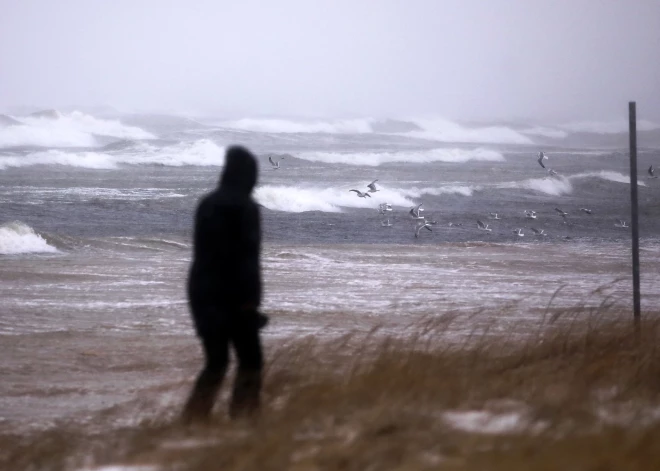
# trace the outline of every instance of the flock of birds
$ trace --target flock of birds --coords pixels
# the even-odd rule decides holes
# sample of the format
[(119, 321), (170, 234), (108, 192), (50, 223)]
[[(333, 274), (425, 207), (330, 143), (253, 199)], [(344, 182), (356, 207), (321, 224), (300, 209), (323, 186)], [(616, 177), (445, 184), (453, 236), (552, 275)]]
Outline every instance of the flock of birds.
[[(424, 210), (421, 203), (416, 206), (409, 209), (408, 214), (411, 220), (415, 223), (414, 230), (415, 237), (418, 238), (423, 229), (432, 231), (432, 226), (437, 224), (437, 221), (429, 219), (421, 214)], [(378, 178), (367, 185), (367, 191), (362, 191), (354, 188), (348, 191), (356, 193), (357, 197), (364, 198), (371, 198), (371, 194), (379, 191), (376, 185)], [(550, 177), (559, 175), (554, 169), (545, 166), (543, 161), (548, 159), (544, 152), (539, 152), (537, 161), (542, 168), (546, 170)], [(378, 209), (380, 215), (387, 215), (393, 211), (391, 203), (381, 203)], [(492, 232), (491, 226), (479, 219), (476, 221), (478, 229), (487, 233)], [(557, 207), (554, 209), (562, 219), (564, 224), (568, 224), (568, 219), (569, 213)], [(536, 211), (530, 210), (524, 210), (525, 219), (532, 220), (537, 220), (537, 215)], [(547, 234), (544, 229), (539, 229), (532, 226), (530, 228), (536, 237), (545, 237)], [(525, 233), (523, 228), (518, 228), (511, 230), (517, 237), (524, 237)], [(629, 226), (627, 222), (623, 220), (619, 220), (614, 226), (620, 228), (628, 228)], [(649, 178), (657, 178), (653, 164), (648, 169)], [(393, 227), (389, 217), (381, 222), (382, 227)], [(490, 213), (489, 218), (493, 220), (501, 220), (501, 215), (497, 213)], [(588, 208), (579, 208), (579, 211), (588, 215), (593, 215), (593, 211)], [(458, 227), (463, 225), (460, 223), (448, 222), (448, 227)], [(271, 163), (275, 168), (279, 168), (279, 161), (275, 164), (271, 159)]]
[[(421, 214), (424, 210), (421, 203), (416, 206), (409, 209), (408, 215), (414, 223), (414, 234), (417, 239), (424, 228), (432, 232), (432, 227), (437, 224), (437, 221), (429, 219)], [(348, 190), (351, 192), (355, 192), (358, 198), (371, 198), (371, 194), (379, 191), (376, 184), (379, 180), (377, 179), (366, 185), (367, 189), (363, 191), (356, 189)], [(553, 169), (548, 167), (544, 164), (544, 160), (548, 160), (548, 157), (542, 150), (538, 155), (537, 161), (542, 168), (547, 171), (548, 175), (552, 177), (559, 174)], [(380, 203), (378, 209), (379, 214), (386, 216), (393, 212), (392, 204), (388, 203)], [(492, 232), (491, 226), (479, 219), (476, 221), (478, 230), (486, 232)], [(532, 220), (538, 219), (536, 211), (530, 210), (524, 210), (525, 219)], [(556, 206), (555, 210), (563, 220), (563, 224), (568, 224), (567, 218), (569, 214)], [(535, 236), (540, 237), (548, 236), (545, 230), (534, 227), (530, 227)], [(273, 170), (280, 170), (280, 160), (275, 160), (269, 155), (268, 159)], [(524, 237), (525, 233), (523, 228), (518, 228), (511, 230), (517, 237)], [(654, 168), (652, 164), (647, 170), (648, 178), (657, 178)], [(394, 225), (390, 220), (390, 216), (380, 222), (383, 227), (391, 227)], [(619, 220), (614, 226), (620, 228), (628, 228), (629, 226), (627, 222), (623, 220)], [(497, 213), (490, 213), (488, 217), (492, 220), (501, 220), (501, 215)], [(579, 208), (580, 211), (588, 215), (593, 215), (593, 211), (588, 208)], [(459, 227), (463, 225), (459, 223), (448, 222), (448, 227)], [(280, 159), (284, 159), (283, 155)]]

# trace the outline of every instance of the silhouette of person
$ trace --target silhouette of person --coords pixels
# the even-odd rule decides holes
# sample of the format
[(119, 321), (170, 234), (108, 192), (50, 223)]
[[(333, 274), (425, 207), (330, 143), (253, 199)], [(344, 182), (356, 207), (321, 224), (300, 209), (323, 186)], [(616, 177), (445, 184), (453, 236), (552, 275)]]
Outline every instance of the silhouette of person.
[(205, 356), (205, 365), (198, 377), (183, 412), (184, 422), (190, 422), (208, 418), (227, 370), (230, 344), (238, 360), (238, 367), (229, 408), (231, 418), (253, 413), (258, 409), (261, 385), (262, 351), (259, 329), (266, 324), (268, 318), (257, 311), (261, 301), (262, 287), (260, 264), (261, 234), (259, 208), (250, 195), (257, 181), (258, 168), (256, 159), (246, 148), (235, 146), (227, 149), (225, 166), (218, 187), (200, 200), (195, 214), (193, 258), (187, 286), (190, 309), (196, 332), (201, 341)]

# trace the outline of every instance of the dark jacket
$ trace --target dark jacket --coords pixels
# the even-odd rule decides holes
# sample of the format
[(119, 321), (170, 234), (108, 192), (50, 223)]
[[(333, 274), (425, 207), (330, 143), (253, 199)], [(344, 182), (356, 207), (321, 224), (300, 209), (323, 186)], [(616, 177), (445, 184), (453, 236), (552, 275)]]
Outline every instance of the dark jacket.
[(257, 181), (257, 161), (249, 151), (241, 147), (232, 147), (227, 150), (225, 165), (218, 188), (201, 199), (195, 215), (193, 260), (188, 279), (188, 295), (193, 316), (199, 325), (208, 316), (227, 316), (247, 307), (257, 308), (261, 301), (262, 285), (260, 265), (261, 233), (259, 208), (252, 198), (251, 193)]

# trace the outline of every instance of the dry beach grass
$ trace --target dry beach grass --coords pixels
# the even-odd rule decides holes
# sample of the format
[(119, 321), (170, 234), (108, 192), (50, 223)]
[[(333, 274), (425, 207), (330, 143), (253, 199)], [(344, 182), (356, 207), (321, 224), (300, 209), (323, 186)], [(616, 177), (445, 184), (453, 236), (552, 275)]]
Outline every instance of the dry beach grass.
[(29, 436), (6, 434), (0, 438), (0, 468), (9, 470), (38, 469), (94, 469), (105, 464), (152, 465), (159, 469), (214, 470), (388, 470), (392, 469), (503, 470), (656, 470), (660, 461), (660, 323), (649, 314), (637, 334), (628, 313), (614, 314), (607, 305), (597, 309), (548, 314), (536, 332), (523, 339), (488, 335), (484, 330), (461, 343), (442, 341), (452, 316), (445, 316), (417, 323), (404, 335), (382, 337), (377, 330), (365, 335), (352, 334), (335, 340), (292, 339), (272, 353), (266, 374), (263, 412), (257, 421), (229, 422), (220, 408), (211, 424), (187, 429), (178, 426), (172, 417), (144, 419), (139, 425), (103, 431), (64, 423), (54, 429)]

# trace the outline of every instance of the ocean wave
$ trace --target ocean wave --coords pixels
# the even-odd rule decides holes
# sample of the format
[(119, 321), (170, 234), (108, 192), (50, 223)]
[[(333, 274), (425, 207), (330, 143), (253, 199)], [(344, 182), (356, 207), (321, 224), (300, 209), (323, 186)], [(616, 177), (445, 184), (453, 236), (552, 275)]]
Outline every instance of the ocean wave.
[[(591, 178), (597, 178), (608, 181), (622, 183), (629, 183), (629, 177), (619, 172), (600, 170), (602, 171), (585, 172), (567, 176), (558, 175), (553, 177), (535, 178), (525, 180), (517, 182), (508, 182), (496, 185), (496, 188), (505, 189), (512, 189), (516, 188), (532, 190), (554, 196), (562, 196), (573, 192), (573, 182), (580, 180)], [(646, 186), (644, 182), (638, 181), (638, 185)]]
[(34, 146), (41, 147), (92, 147), (98, 145), (95, 135), (125, 139), (152, 139), (156, 136), (137, 127), (127, 126), (116, 120), (99, 119), (76, 111), (68, 114), (42, 115), (23, 117), (14, 117), (20, 124), (0, 128), (0, 147)]
[(342, 153), (338, 152), (308, 152), (297, 154), (296, 157), (304, 160), (327, 163), (336, 163), (360, 166), (378, 166), (385, 163), (399, 162), (414, 163), (447, 162), (487, 161), (505, 161), (503, 155), (496, 151), (483, 148), (477, 148), (472, 150), (458, 149), (433, 149), (426, 151), (377, 152)]
[(219, 126), (246, 131), (262, 132), (267, 133), (330, 133), (334, 134), (341, 133), (353, 133), (357, 134), (374, 132), (371, 125), (372, 119), (353, 119), (322, 121), (318, 120), (314, 121), (293, 120), (285, 119), (255, 119), (247, 118), (238, 120), (218, 123)]
[(15, 254), (30, 253), (59, 252), (56, 248), (48, 244), (46, 240), (29, 226), (19, 221), (15, 221), (0, 225), (0, 254)]
[[(563, 124), (558, 127), (564, 130), (572, 132), (592, 133), (599, 134), (608, 134), (627, 133), (629, 129), (629, 124), (628, 120), (614, 120), (610, 121), (587, 121), (571, 122)], [(650, 131), (660, 129), (660, 124), (645, 120), (637, 120), (637, 131)]]
[(496, 188), (503, 189), (525, 189), (539, 192), (554, 196), (559, 196), (572, 193), (573, 187), (568, 178), (561, 176), (556, 177), (534, 178), (516, 182), (507, 182), (496, 185)]
[(454, 185), (445, 185), (437, 188), (432, 188), (428, 187), (420, 188), (414, 187), (410, 189), (404, 189), (400, 190), (403, 195), (413, 198), (418, 198), (425, 194), (437, 196), (447, 194), (451, 195), (452, 194), (466, 196), (472, 196), (474, 192), (482, 188), (478, 186)]
[[(599, 171), (589, 172), (585, 172), (569, 176), (570, 179), (598, 178), (609, 181), (621, 183), (630, 183), (630, 175), (625, 175), (619, 172), (611, 171), (601, 170)], [(642, 181), (638, 180), (638, 185), (643, 186), (647, 185)]]
[(95, 169), (113, 169), (118, 168), (119, 164), (142, 165), (184, 166), (222, 166), (224, 162), (224, 149), (208, 139), (202, 139), (197, 141), (180, 143), (160, 148), (144, 143), (140, 143), (133, 147), (116, 152), (80, 152), (53, 150), (33, 152), (24, 156), (0, 156), (0, 171), (10, 167), (21, 167), (37, 165), (59, 165)]
[(533, 144), (532, 139), (520, 132), (505, 126), (468, 127), (445, 119), (415, 119), (411, 121), (423, 128), (423, 131), (414, 131), (404, 134), (408, 136), (444, 142), (490, 143), (505, 144)]
[(394, 206), (405, 207), (412, 206), (416, 203), (408, 196), (410, 193), (400, 189), (389, 189), (381, 186), (380, 191), (371, 194), (371, 198), (358, 198), (354, 192), (350, 192), (350, 188), (359, 188), (360, 186), (341, 188), (323, 188), (325, 189), (285, 186), (265, 185), (256, 188), (255, 197), (258, 203), (271, 210), (296, 213), (308, 211), (335, 212), (341, 212), (343, 208), (370, 208), (376, 210), (380, 203), (389, 203)]
[(564, 130), (541, 126), (537, 126), (532, 128), (521, 130), (522, 133), (527, 135), (536, 136), (547, 137), (555, 139), (563, 139), (567, 137), (569, 133)]

